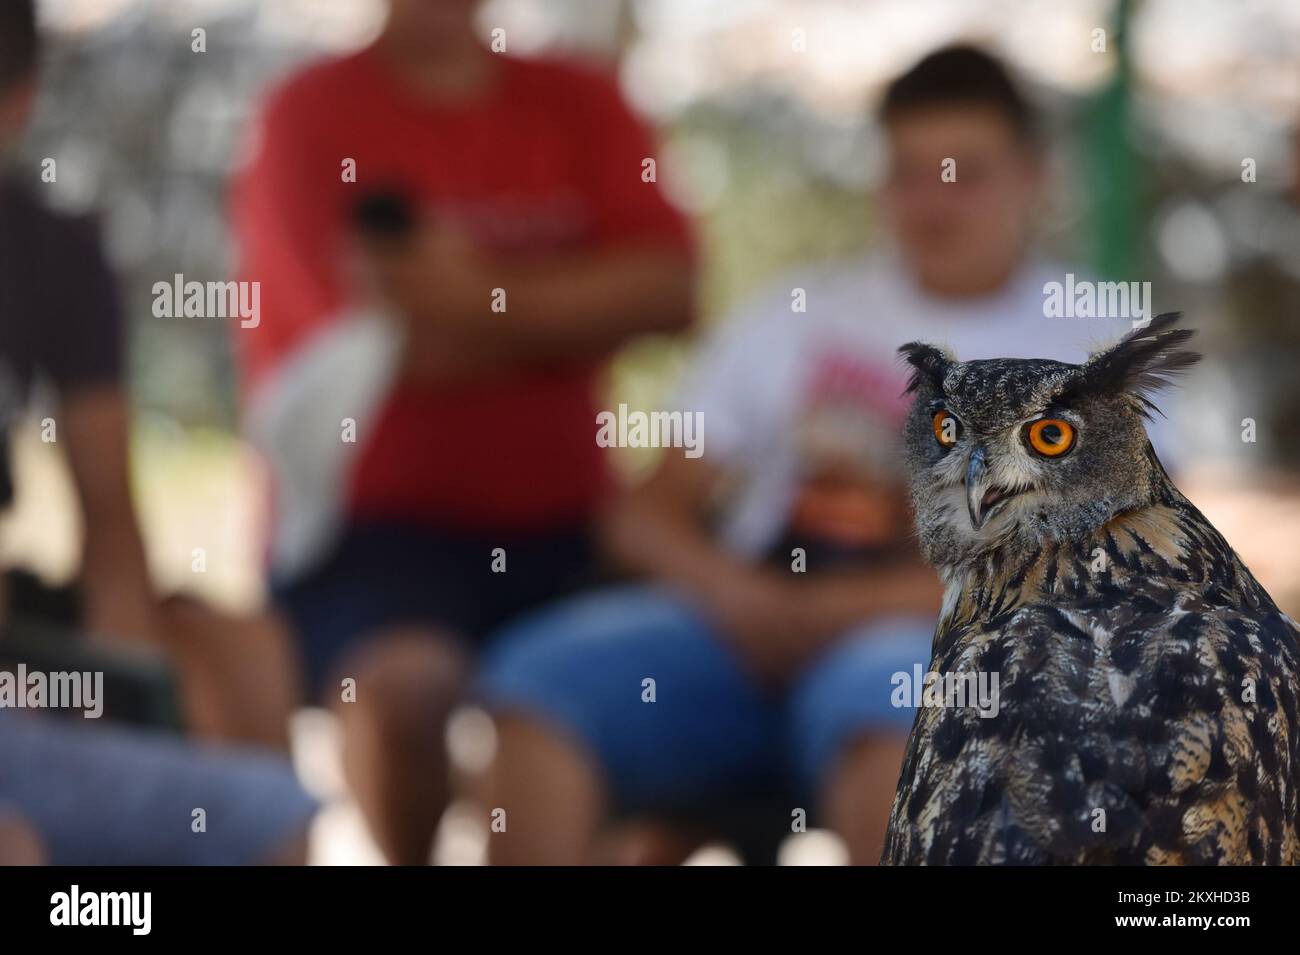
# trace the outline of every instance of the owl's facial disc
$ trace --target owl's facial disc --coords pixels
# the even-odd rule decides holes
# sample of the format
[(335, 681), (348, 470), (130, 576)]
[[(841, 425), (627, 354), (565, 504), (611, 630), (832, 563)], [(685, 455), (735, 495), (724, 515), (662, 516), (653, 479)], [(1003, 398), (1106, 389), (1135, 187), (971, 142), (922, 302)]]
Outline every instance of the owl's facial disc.
[(1169, 481), (1151, 449), (1142, 420), (1153, 411), (1150, 395), (1198, 358), (1181, 347), (1192, 331), (1173, 327), (1178, 316), (1166, 314), (1077, 365), (1049, 359), (978, 359), (964, 362), (938, 347), (915, 341), (899, 349), (912, 369), (907, 391), (915, 396), (904, 434), (911, 476), (910, 490), (922, 555), (941, 569), (959, 568), (995, 551), (1039, 547), (1054, 541), (1080, 541), (1120, 513), (1149, 505), (1165, 492)]

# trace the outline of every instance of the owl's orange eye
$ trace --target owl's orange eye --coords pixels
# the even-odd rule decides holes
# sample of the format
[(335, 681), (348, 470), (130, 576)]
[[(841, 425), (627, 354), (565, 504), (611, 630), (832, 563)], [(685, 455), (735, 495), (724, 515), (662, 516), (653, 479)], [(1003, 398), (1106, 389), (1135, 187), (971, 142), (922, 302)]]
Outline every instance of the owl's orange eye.
[(960, 433), (960, 423), (957, 418), (945, 410), (940, 409), (932, 418), (932, 429), (937, 442), (945, 449), (949, 449), (955, 445)]
[(1075, 437), (1074, 428), (1066, 421), (1060, 419), (1046, 418), (1031, 422), (1026, 429), (1027, 440), (1033, 450), (1046, 457), (1058, 457), (1066, 453), (1073, 445)]

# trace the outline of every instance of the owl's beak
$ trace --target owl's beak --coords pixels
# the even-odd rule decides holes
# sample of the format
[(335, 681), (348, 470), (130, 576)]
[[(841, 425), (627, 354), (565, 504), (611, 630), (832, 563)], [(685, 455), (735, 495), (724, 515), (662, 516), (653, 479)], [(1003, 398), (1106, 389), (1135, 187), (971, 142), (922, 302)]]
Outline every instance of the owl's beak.
[(977, 530), (982, 527), (989, 513), (983, 506), (983, 498), (986, 488), (984, 482), (987, 472), (984, 447), (980, 445), (974, 448), (969, 459), (965, 482), (969, 517), (973, 528)]

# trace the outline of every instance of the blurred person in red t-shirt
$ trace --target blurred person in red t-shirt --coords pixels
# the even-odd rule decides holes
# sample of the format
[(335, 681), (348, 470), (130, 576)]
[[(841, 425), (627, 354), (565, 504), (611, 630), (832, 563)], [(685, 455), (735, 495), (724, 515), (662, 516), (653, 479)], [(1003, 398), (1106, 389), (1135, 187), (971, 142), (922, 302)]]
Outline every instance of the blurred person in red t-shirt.
[(236, 333), (245, 375), (245, 418), (272, 471), (276, 517), (270, 550), (274, 594), (298, 634), (309, 687), (341, 716), (347, 774), (380, 847), (393, 862), (425, 862), (447, 790), (442, 724), (465, 684), (478, 639), (512, 614), (587, 580), (592, 562), (589, 532), (608, 483), (595, 434), (594, 385), (605, 357), (633, 334), (678, 331), (691, 321), (692, 275), (688, 230), (642, 171), (655, 146), (606, 76), (564, 62), (520, 59), (488, 49), (476, 36), (474, 0), (390, 0), (387, 24), (376, 42), (358, 53), (307, 67), (271, 94), (258, 123), (252, 160), (237, 184), (234, 213), (241, 254), (240, 280), (260, 283), (260, 315)]

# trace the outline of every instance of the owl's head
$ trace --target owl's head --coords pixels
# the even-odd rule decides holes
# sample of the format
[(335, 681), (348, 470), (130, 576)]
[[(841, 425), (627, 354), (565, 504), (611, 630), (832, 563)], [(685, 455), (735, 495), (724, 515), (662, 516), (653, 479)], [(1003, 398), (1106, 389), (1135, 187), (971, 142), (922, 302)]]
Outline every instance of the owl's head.
[(959, 565), (1001, 546), (1033, 548), (1049, 540), (1079, 540), (1120, 512), (1150, 504), (1167, 478), (1151, 450), (1143, 422), (1156, 411), (1151, 395), (1201, 357), (1181, 347), (1195, 333), (1176, 327), (1178, 313), (1160, 315), (1080, 365), (1042, 359), (995, 359), (963, 362), (933, 346), (914, 341), (899, 350), (914, 369), (908, 391), (916, 396), (906, 425), (906, 447), (920, 544), (927, 559), (939, 567)]

